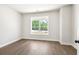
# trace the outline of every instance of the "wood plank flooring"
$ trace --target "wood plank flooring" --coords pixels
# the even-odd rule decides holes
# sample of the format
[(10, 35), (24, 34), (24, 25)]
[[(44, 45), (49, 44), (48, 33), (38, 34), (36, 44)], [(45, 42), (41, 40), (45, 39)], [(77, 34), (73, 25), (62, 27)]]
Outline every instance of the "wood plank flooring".
[(73, 46), (62, 45), (58, 42), (44, 41), (37, 40), (39, 41), (35, 40), (29, 40), (24, 39), (20, 40), (12, 44), (6, 46), (2, 48), (0, 48), (0, 55), (76, 55), (77, 54), (77, 50), (72, 47)]

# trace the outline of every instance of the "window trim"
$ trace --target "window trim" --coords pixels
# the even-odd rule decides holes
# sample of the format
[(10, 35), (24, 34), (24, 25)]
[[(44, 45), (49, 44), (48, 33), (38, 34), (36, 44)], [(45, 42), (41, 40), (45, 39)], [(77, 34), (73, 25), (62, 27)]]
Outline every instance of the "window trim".
[[(48, 35), (49, 33), (49, 18), (48, 16), (37, 16), (33, 17), (32, 15), (31, 20), (31, 34), (38, 35)], [(32, 24), (33, 18), (38, 18), (36, 19), (45, 18), (46, 17), (48, 20), (48, 25), (47, 29), (48, 29), (47, 31), (40, 31), (40, 28), (38, 32), (38, 30), (32, 30)], [(40, 26), (40, 25), (39, 24), (39, 26)]]

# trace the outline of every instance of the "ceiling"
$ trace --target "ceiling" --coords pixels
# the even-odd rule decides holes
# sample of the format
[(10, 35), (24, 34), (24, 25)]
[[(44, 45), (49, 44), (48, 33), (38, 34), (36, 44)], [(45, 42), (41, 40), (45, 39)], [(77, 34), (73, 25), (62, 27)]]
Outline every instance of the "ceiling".
[(47, 11), (56, 9), (61, 8), (59, 7), (66, 5), (64, 4), (11, 4), (7, 6), (21, 13), (26, 13), (39, 12)]

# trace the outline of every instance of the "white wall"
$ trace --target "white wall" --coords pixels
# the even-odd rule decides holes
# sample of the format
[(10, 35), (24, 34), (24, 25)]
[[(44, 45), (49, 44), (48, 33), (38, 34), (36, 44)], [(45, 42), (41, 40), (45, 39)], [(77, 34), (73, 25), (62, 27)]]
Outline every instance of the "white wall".
[[(75, 4), (73, 7), (74, 11), (73, 9), (74, 13), (74, 40), (79, 40), (79, 4)], [(76, 47), (79, 55), (79, 44), (75, 43), (74, 44)]]
[(79, 5), (77, 4), (78, 5), (74, 5), (74, 16), (75, 26), (75, 30), (77, 35), (77, 39), (79, 39)]
[[(26, 39), (34, 39), (45, 40), (58, 41), (59, 41), (59, 10), (55, 10), (55, 11), (48, 12), (38, 13), (27, 14), (23, 14), (22, 18), (23, 16), (23, 25), (22, 23), (23, 28), (23, 32), (22, 37)], [(31, 17), (34, 16), (48, 16), (49, 18), (49, 35), (35, 35), (31, 34)]]
[(64, 44), (71, 45), (73, 41), (72, 36), (73, 32), (72, 34), (72, 6), (70, 5), (66, 6), (65, 6), (60, 9), (60, 40), (61, 44)]
[(21, 31), (20, 28), (21, 30), (20, 24), (21, 26), (20, 18), (21, 20), (21, 15), (15, 11), (3, 5), (0, 5), (0, 47), (4, 46), (18, 40), (20, 36)]

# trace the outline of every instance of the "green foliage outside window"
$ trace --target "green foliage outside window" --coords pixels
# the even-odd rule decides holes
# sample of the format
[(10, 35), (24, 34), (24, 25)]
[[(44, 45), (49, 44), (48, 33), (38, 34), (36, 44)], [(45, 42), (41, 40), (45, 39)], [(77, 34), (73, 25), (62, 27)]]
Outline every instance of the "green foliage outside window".
[(48, 21), (46, 20), (32, 20), (32, 30), (35, 30), (46, 31), (48, 30)]
[(39, 30), (39, 20), (33, 20), (32, 23), (32, 30)]
[(41, 21), (40, 24), (40, 30), (42, 30), (47, 31), (48, 27), (48, 23), (46, 21), (46, 23), (43, 21)]

